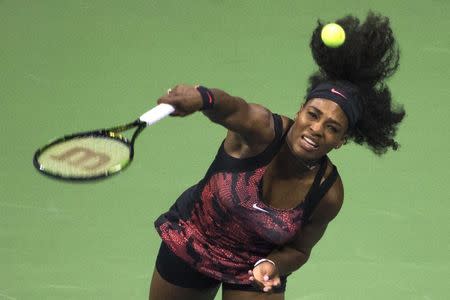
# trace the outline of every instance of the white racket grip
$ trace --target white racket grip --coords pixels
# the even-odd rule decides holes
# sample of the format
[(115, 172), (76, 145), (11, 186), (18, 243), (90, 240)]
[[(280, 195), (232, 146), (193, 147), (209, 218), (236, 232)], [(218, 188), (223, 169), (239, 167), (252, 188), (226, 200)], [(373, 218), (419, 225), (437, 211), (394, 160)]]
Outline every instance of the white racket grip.
[(168, 104), (162, 103), (143, 114), (139, 119), (143, 122), (147, 123), (147, 126), (151, 125), (166, 117), (170, 114), (175, 110), (173, 106)]

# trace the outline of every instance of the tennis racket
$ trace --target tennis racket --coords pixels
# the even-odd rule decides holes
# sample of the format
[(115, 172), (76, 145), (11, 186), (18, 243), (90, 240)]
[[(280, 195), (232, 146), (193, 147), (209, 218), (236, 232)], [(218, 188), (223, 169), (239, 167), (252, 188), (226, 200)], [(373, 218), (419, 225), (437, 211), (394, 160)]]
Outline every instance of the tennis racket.
[[(126, 168), (132, 162), (134, 155), (134, 144), (136, 139), (143, 129), (150, 125), (155, 123), (164, 118), (174, 111), (174, 107), (168, 104), (163, 103), (156, 106), (131, 123), (115, 127), (72, 134), (59, 138), (40, 148), (34, 153), (33, 163), (36, 169), (41, 173), (58, 179), (72, 181), (87, 181), (105, 178), (118, 173)], [(120, 133), (135, 128), (130, 141)]]

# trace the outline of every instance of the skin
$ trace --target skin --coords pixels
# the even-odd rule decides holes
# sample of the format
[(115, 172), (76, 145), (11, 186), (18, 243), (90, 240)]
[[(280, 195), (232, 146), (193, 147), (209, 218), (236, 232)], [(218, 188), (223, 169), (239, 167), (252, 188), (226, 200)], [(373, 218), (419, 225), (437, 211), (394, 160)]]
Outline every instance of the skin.
[[(292, 208), (299, 204), (304, 198), (315, 177), (318, 168), (308, 168), (307, 164), (312, 164), (334, 149), (340, 148), (346, 141), (348, 122), (344, 113), (336, 103), (325, 99), (315, 98), (305, 103), (297, 113), (295, 120), (282, 116), (284, 130), (288, 130), (286, 141), (267, 168), (263, 180), (263, 202), (277, 208)], [(276, 300), (284, 299), (284, 293), (272, 293), (272, 289), (280, 284), (280, 276), (292, 273), (306, 263), (314, 246), (324, 234), (329, 222), (335, 218), (343, 204), (343, 182), (338, 178), (316, 207), (309, 221), (289, 244), (284, 245), (281, 249), (274, 250), (267, 258), (276, 263), (263, 262), (248, 272), (250, 280), (261, 289), (261, 292), (238, 291), (223, 289), (223, 300), (246, 299), (253, 300), (257, 299)], [(273, 119), (270, 111), (258, 104), (250, 104), (239, 98), (231, 96), (221, 90), (213, 89), (216, 100), (214, 108), (203, 112), (211, 121), (221, 125), (228, 129), (224, 144), (226, 153), (237, 158), (251, 157), (263, 151), (275, 137)], [(214, 299), (217, 289), (201, 290), (181, 288), (173, 285), (162, 279), (155, 269), (150, 290), (150, 300), (201, 299)], [(200, 93), (192, 86), (180, 85), (173, 88), (158, 100), (158, 103), (167, 103), (176, 107), (173, 116), (186, 116), (201, 109), (202, 103)], [(325, 177), (332, 171), (332, 163), (328, 161)]]

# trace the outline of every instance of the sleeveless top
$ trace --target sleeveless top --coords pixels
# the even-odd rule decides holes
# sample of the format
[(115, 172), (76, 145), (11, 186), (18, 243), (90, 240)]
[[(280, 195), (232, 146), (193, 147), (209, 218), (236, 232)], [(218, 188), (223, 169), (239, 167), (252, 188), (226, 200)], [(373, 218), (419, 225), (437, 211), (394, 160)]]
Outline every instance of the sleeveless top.
[(314, 208), (336, 180), (338, 173), (335, 167), (329, 176), (321, 183), (327, 164), (326, 156), (322, 158), (319, 170), (304, 200), (297, 206), (291, 209), (277, 209), (262, 202), (262, 179), (268, 165), (280, 149), (285, 139), (281, 116), (273, 114), (275, 129), (275, 138), (263, 152), (253, 157), (240, 159), (232, 157), (226, 153), (222, 142), (213, 162), (202, 180), (182, 193), (173, 206), (155, 221), (155, 226), (164, 243), (179, 257), (199, 272), (223, 282), (243, 284), (249, 284), (248, 272), (256, 261), (267, 256), (274, 250), (289, 242), (308, 220)]

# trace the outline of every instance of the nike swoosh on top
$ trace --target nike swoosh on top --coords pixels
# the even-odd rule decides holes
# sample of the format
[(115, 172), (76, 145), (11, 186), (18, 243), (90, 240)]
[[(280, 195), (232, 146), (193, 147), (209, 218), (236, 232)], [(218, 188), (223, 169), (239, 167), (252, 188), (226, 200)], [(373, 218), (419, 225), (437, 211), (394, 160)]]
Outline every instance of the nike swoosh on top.
[(252, 207), (257, 210), (267, 213), (268, 213), (270, 212), (266, 210), (257, 206), (256, 202)]

